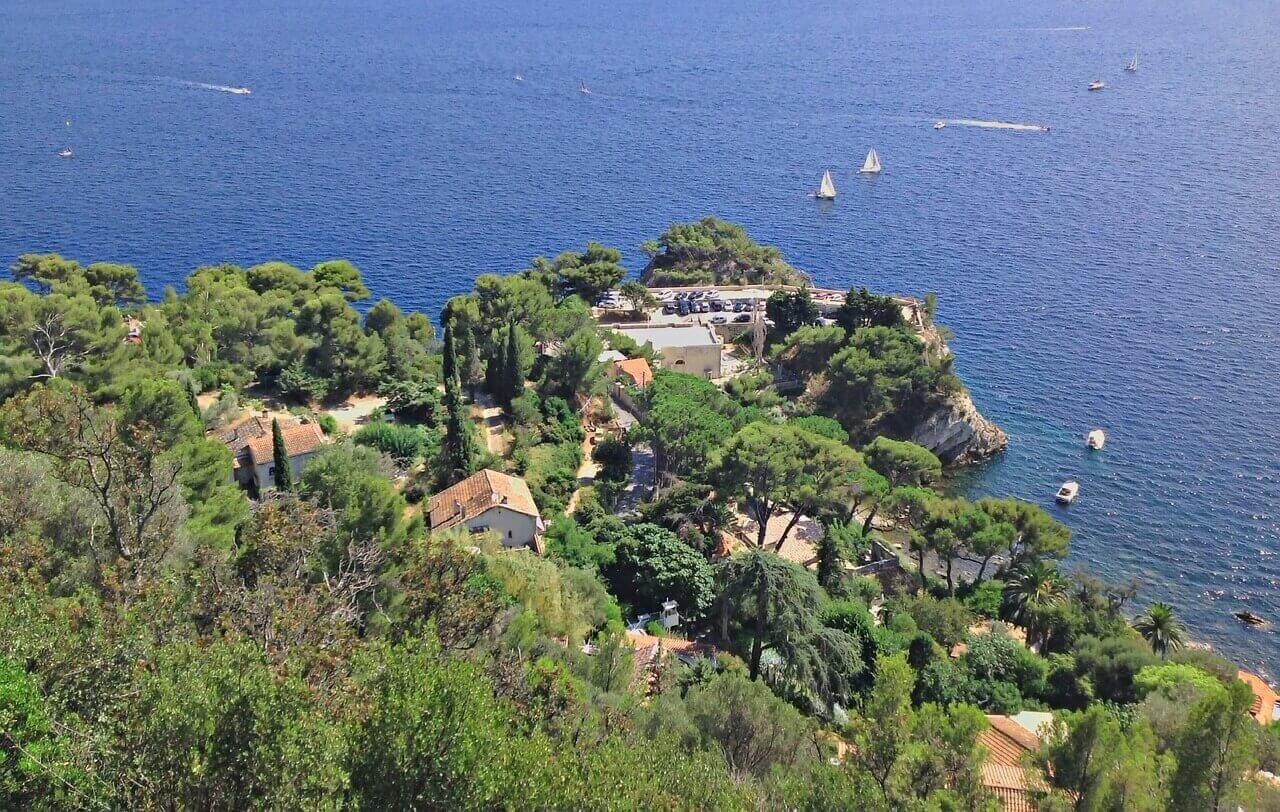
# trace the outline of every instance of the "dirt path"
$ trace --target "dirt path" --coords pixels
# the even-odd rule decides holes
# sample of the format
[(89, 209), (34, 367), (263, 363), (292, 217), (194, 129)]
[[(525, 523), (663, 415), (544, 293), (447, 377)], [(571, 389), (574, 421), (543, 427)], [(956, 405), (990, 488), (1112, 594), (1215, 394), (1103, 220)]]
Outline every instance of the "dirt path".
[(502, 408), (494, 402), (488, 393), (477, 392), (473, 406), (473, 417), (481, 422), (487, 449), (492, 453), (505, 458), (509, 452), (511, 439), (507, 431), (507, 418)]

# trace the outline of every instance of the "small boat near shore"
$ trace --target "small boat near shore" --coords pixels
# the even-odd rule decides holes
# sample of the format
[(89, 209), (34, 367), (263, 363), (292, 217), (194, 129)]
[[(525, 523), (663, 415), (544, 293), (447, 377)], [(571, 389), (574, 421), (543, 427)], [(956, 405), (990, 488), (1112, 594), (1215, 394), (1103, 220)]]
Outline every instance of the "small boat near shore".
[(1077, 498), (1079, 490), (1079, 483), (1075, 481), (1067, 481), (1060, 487), (1055, 496), (1055, 500), (1060, 504), (1065, 505), (1069, 505)]
[(1101, 450), (1105, 447), (1106, 441), (1106, 436), (1104, 431), (1100, 428), (1095, 428), (1088, 433), (1085, 440), (1087, 448), (1091, 450)]
[(1249, 610), (1242, 610), (1233, 613), (1233, 616), (1247, 625), (1254, 626), (1262, 626), (1267, 624), (1267, 620), (1261, 616)]
[(1088, 84), (1088, 90), (1093, 91), (1098, 91), (1104, 89), (1106, 86), (1104, 82), (1100, 80), (1096, 80)]

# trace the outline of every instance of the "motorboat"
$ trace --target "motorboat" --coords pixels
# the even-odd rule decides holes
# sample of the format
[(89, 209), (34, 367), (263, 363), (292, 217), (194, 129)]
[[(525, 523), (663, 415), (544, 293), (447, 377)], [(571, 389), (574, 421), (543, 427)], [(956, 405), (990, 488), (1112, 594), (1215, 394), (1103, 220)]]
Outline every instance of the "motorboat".
[(1088, 90), (1093, 91), (1103, 90), (1106, 86), (1104, 82), (1100, 80), (1096, 80), (1088, 84)]
[(1086, 446), (1091, 450), (1101, 450), (1105, 447), (1106, 439), (1105, 432), (1099, 428), (1095, 428), (1086, 435)]
[(876, 149), (872, 148), (867, 155), (862, 166), (859, 170), (859, 173), (866, 174), (878, 174), (882, 172), (882, 165)]
[(524, 77), (521, 72), (517, 71), (513, 77), (515, 81), (520, 82), (524, 81)]
[(1130, 72), (1136, 72), (1138, 68), (1138, 55), (1135, 53), (1133, 57), (1130, 61), (1125, 67), (1125, 71)]
[(816, 191), (811, 193), (812, 197), (822, 200), (835, 200), (837, 193), (829, 169), (824, 171), (819, 187)]
[(64, 158), (69, 158), (73, 156), (73, 151), (70, 146), (58, 151), (57, 156)]
[(235, 94), (242, 95), (250, 95), (252, 91), (247, 87), (232, 87), (228, 89), (228, 92)]
[(1266, 619), (1249, 610), (1242, 610), (1233, 613), (1233, 616), (1245, 624), (1252, 626), (1261, 626), (1266, 624)]
[(1069, 505), (1077, 498), (1079, 490), (1079, 483), (1075, 481), (1066, 481), (1058, 490), (1055, 498), (1058, 503), (1065, 505)]
[(947, 122), (944, 120), (937, 120), (933, 125), (933, 129), (940, 130), (946, 127)]

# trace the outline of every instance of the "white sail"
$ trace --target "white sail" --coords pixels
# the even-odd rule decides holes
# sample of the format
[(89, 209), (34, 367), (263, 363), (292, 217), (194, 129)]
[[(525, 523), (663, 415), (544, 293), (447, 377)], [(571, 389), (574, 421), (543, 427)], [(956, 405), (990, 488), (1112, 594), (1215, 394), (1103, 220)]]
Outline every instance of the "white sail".
[(869, 152), (860, 171), (863, 173), (878, 173), (882, 171), (882, 164), (876, 151), (873, 147)]
[(1126, 70), (1132, 71), (1136, 71), (1138, 67), (1138, 56), (1136, 52), (1128, 65)]
[(821, 181), (817, 196), (821, 198), (830, 199), (836, 197), (836, 190), (829, 170), (825, 170), (823, 175)]

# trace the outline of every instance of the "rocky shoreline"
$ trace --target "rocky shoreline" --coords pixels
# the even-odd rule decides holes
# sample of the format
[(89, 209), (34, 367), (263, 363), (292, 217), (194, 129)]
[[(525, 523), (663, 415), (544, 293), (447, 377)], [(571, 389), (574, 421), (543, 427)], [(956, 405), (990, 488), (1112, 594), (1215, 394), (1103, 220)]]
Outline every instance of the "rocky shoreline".
[(946, 399), (931, 410), (916, 426), (907, 439), (931, 450), (947, 464), (964, 465), (984, 460), (1004, 450), (1008, 444), (1008, 436), (1002, 429), (979, 411), (967, 392), (961, 392)]

